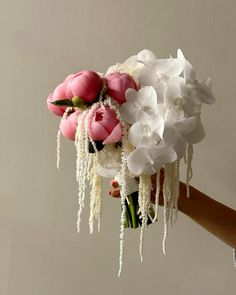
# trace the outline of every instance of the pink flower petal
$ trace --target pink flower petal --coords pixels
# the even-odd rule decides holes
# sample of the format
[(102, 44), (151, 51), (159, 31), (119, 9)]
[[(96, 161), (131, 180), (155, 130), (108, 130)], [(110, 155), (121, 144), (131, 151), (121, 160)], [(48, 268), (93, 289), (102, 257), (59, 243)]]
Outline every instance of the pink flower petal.
[(52, 97), (53, 96), (49, 95), (47, 101), (47, 106), (49, 110), (53, 113), (58, 116), (63, 116), (63, 115), (65, 111), (65, 107), (56, 106), (51, 103), (53, 100), (52, 101)]
[(73, 98), (74, 95), (73, 94), (71, 88), (71, 84), (75, 76), (75, 74), (71, 74), (68, 76), (67, 77), (64, 82), (64, 86), (66, 97), (66, 98), (70, 99)]
[(58, 100), (66, 99), (65, 87), (64, 83), (62, 83), (58, 85), (55, 89), (52, 95), (52, 99), (53, 101)]
[(100, 123), (95, 121), (93, 117), (91, 124), (88, 126), (88, 130), (89, 136), (90, 138), (96, 141), (104, 141), (104, 139), (106, 139), (109, 134), (107, 132), (104, 128)]
[(71, 140), (75, 140), (75, 136), (77, 127), (78, 116), (80, 112), (81, 111), (77, 110), (66, 118), (61, 120), (60, 127), (59, 127), (63, 135), (67, 138)]
[(115, 127), (119, 122), (118, 118), (117, 120), (117, 116), (116, 111), (108, 107), (105, 108), (101, 108), (101, 109), (96, 112), (98, 112), (100, 111), (102, 115), (101, 121), (100, 122), (101, 124), (109, 134), (112, 132)]
[(103, 84), (103, 82), (101, 78), (97, 73), (93, 71), (86, 70), (84, 71), (78, 72), (74, 77), (71, 83), (71, 90), (73, 94), (73, 96), (78, 96), (86, 102), (93, 102), (99, 94), (102, 88)]
[(103, 144), (108, 144), (115, 143), (121, 140), (122, 134), (122, 127), (120, 123), (116, 125), (116, 126), (108, 137), (104, 140)]

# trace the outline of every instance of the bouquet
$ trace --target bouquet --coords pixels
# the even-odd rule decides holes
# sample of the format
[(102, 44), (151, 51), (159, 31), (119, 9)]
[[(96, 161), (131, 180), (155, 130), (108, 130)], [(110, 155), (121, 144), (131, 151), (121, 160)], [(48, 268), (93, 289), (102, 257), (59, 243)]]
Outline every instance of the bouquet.
[[(145, 49), (123, 62), (109, 67), (105, 74), (99, 73), (89, 70), (84, 70), (74, 74), (70, 74), (48, 97), (47, 102), (48, 109), (56, 115), (61, 117), (57, 139), (57, 168), (60, 164), (60, 138), (61, 134), (75, 143), (77, 155), (76, 164), (76, 177), (78, 184), (78, 201), (79, 205), (77, 227), (80, 232), (81, 216), (86, 195), (86, 187), (90, 185), (90, 213), (89, 222), (90, 234), (94, 229), (94, 222), (96, 221), (100, 232), (102, 205), (102, 178), (114, 179), (113, 183), (120, 188), (121, 212), (120, 235), (119, 276), (121, 272), (124, 247), (124, 238), (125, 228), (140, 228), (140, 256), (142, 261), (143, 255), (144, 233), (148, 226), (158, 219), (158, 206), (160, 191), (163, 190), (164, 206), (164, 224), (163, 251), (165, 255), (165, 243), (169, 224), (172, 220), (173, 216), (177, 217), (179, 190), (179, 166), (182, 159), (186, 162), (186, 173), (187, 193), (189, 197), (189, 182), (192, 177), (192, 167), (193, 145), (204, 139), (205, 133), (201, 117), (202, 104), (211, 104), (215, 102), (210, 77), (199, 83), (192, 65), (184, 56), (181, 50), (177, 50), (177, 57), (171, 57), (164, 59), (158, 59), (153, 52)], [(160, 183), (160, 171), (164, 172), (164, 181), (162, 189)], [(156, 189), (154, 200), (151, 200), (151, 191), (155, 183)]]

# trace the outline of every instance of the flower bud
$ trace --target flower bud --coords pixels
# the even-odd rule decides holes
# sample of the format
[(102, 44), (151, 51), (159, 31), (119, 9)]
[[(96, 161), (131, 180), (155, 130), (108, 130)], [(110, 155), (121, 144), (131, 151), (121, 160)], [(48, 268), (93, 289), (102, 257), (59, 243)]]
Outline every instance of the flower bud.
[(64, 83), (60, 83), (55, 89), (51, 95), (50, 93), (47, 99), (47, 105), (48, 109), (56, 115), (59, 116), (63, 116), (64, 113), (66, 108), (65, 106), (57, 106), (52, 104), (52, 102), (59, 100), (63, 100), (67, 99), (67, 97), (65, 91), (65, 85)]
[(104, 144), (116, 143), (117, 142), (121, 140), (122, 134), (122, 129), (121, 124), (114, 110), (108, 107), (98, 107), (98, 108), (94, 110), (92, 114), (90, 116), (88, 124), (88, 133), (90, 138), (96, 141), (100, 141)]
[(129, 74), (125, 73), (124, 73), (117, 72), (109, 74), (106, 78), (107, 86), (107, 94), (110, 96), (120, 104), (124, 103), (126, 101), (125, 97), (125, 93), (127, 89), (131, 88), (136, 90), (139, 88), (138, 87), (134, 80)]
[(103, 82), (101, 78), (96, 72), (85, 70), (86, 71), (81, 71), (74, 75), (75, 76), (67, 79), (66, 86), (67, 92), (69, 95), (70, 90), (73, 95), (78, 97), (84, 101), (85, 102), (90, 103), (94, 101), (98, 96), (103, 86)]
[(76, 110), (76, 111), (72, 113), (66, 118), (62, 118), (60, 125), (60, 127), (59, 127), (63, 135), (67, 138), (71, 140), (75, 140), (75, 137), (77, 126), (78, 117), (80, 113), (80, 110)]

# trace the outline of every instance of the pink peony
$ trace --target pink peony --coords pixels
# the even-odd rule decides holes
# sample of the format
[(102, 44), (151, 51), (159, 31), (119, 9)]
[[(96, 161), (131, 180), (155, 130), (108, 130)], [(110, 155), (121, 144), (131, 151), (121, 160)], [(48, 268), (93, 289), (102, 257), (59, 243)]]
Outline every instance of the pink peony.
[(73, 78), (77, 75), (75, 74), (71, 74), (69, 75), (68, 75), (64, 81), (64, 88), (66, 96), (68, 99), (72, 99), (74, 95), (73, 94), (71, 88), (71, 83), (73, 80)]
[(65, 83), (65, 91), (68, 98), (73, 98), (71, 97), (77, 96), (86, 102), (90, 103), (94, 101), (99, 94), (102, 89), (103, 86), (103, 82), (101, 77), (95, 72), (87, 70), (83, 70), (85, 71), (81, 71), (76, 74), (72, 74), (67, 77), (64, 83)]
[(86, 102), (92, 102), (99, 94), (102, 89), (103, 85), (103, 81), (100, 77), (96, 72), (90, 71), (84, 70), (86, 71), (81, 71), (75, 74), (71, 74), (67, 76), (63, 83), (59, 84), (55, 89), (53, 93), (48, 96), (47, 103), (48, 109), (55, 114), (59, 116), (62, 116), (66, 108), (67, 107), (53, 105), (51, 102), (58, 100), (70, 99), (71, 101), (74, 96), (77, 96)]
[(68, 98), (66, 97), (64, 83), (60, 83), (55, 89), (53, 93), (48, 96), (47, 101), (47, 105), (48, 109), (56, 115), (58, 116), (62, 116), (66, 108), (67, 107), (53, 105), (51, 102), (58, 100), (62, 100)]
[(125, 73), (124, 73), (117, 72), (109, 74), (106, 78), (107, 84), (107, 94), (110, 96), (120, 104), (124, 103), (126, 101), (125, 97), (125, 93), (127, 89), (131, 88), (137, 90), (138, 90), (138, 87), (134, 80), (130, 75)]
[(78, 115), (80, 114), (80, 110), (76, 110), (76, 111), (72, 113), (66, 118), (61, 120), (60, 127), (59, 127), (63, 135), (67, 138), (71, 140), (75, 140), (75, 136), (77, 127)]
[(97, 141), (102, 141), (104, 145), (105, 144), (115, 143), (121, 140), (122, 134), (122, 129), (121, 124), (117, 117), (116, 112), (112, 109), (108, 107), (97, 107), (99, 108), (95, 109), (91, 116), (89, 120), (88, 129), (89, 137), (94, 140)]

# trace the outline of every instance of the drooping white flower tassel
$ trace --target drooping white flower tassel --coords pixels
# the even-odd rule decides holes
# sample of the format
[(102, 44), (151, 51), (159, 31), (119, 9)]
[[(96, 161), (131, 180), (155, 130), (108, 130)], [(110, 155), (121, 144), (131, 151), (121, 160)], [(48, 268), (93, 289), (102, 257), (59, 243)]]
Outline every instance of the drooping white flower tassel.
[(163, 187), (163, 191), (164, 205), (164, 231), (163, 236), (162, 247), (164, 255), (166, 255), (166, 242), (168, 231), (168, 202), (170, 191), (169, 192), (169, 187), (170, 177), (168, 169), (168, 165), (166, 165), (165, 168), (165, 175)]
[(174, 192), (175, 199), (174, 202), (174, 224), (177, 220), (178, 216), (178, 204), (180, 184), (180, 170), (179, 172), (180, 166), (180, 162), (178, 159), (175, 163), (175, 175)]
[(153, 219), (152, 222), (156, 222), (154, 221), (158, 220), (158, 213), (159, 205), (160, 189), (160, 171), (158, 171), (156, 175), (156, 186), (155, 201), (155, 214)]
[(91, 187), (90, 198), (90, 211), (89, 224), (90, 232), (92, 235), (94, 228), (94, 219), (96, 219), (98, 224), (98, 232), (100, 232), (101, 225), (101, 221), (102, 201), (101, 194), (102, 190), (101, 185), (102, 187), (102, 180), (101, 176), (97, 174), (98, 158), (98, 156), (96, 152), (94, 155), (93, 153), (93, 165), (90, 172), (90, 183)]
[(61, 133), (60, 129), (58, 129), (57, 136), (57, 150), (56, 148), (57, 153), (56, 156), (57, 154), (57, 158), (56, 165), (58, 170), (60, 170), (60, 149), (61, 137)]
[[(61, 131), (59, 127), (57, 134), (57, 143), (56, 154), (57, 158), (56, 165), (58, 170), (60, 170), (60, 153), (61, 137)], [(65, 110), (65, 111), (61, 119), (61, 121), (66, 119), (69, 112), (72, 108), (71, 107), (67, 107)]]
[(151, 177), (147, 175), (144, 176), (140, 176), (139, 181), (139, 200), (138, 198), (140, 214), (141, 214), (142, 223), (140, 235), (140, 241), (139, 250), (141, 262), (143, 261), (143, 254), (144, 236), (144, 231), (146, 230), (147, 226), (148, 217), (148, 213), (150, 205), (150, 201), (151, 187), (152, 189), (151, 182)]
[[(76, 177), (78, 184), (78, 201), (79, 205), (78, 214), (77, 225), (77, 229), (78, 233), (80, 231), (81, 217), (82, 211), (84, 207), (84, 203), (86, 187), (86, 173), (89, 162), (89, 151), (88, 149), (89, 141), (87, 133), (87, 126), (85, 118), (87, 113), (85, 110), (83, 113), (78, 116), (78, 124), (76, 132), (75, 141), (77, 155), (76, 166)], [(85, 126), (82, 125), (85, 124)]]
[(120, 176), (121, 182), (120, 180), (121, 192), (120, 190), (121, 198), (121, 210), (120, 231), (120, 247), (119, 260), (119, 264), (118, 277), (120, 277), (122, 269), (123, 264), (124, 246), (124, 235), (125, 221), (126, 209), (125, 202), (127, 195), (126, 183), (127, 165), (127, 146), (128, 142), (127, 135), (127, 128), (126, 124), (123, 124), (122, 148), (121, 161), (121, 167)]
[(168, 227), (169, 219), (171, 222), (171, 226), (172, 224), (172, 220), (173, 212), (176, 212), (179, 195), (179, 165), (178, 161), (173, 163), (167, 164), (165, 166), (165, 174), (163, 187), (164, 207), (164, 231), (162, 245), (164, 255), (166, 255), (166, 241), (168, 233)]

